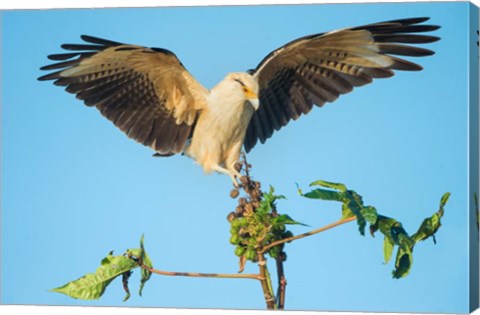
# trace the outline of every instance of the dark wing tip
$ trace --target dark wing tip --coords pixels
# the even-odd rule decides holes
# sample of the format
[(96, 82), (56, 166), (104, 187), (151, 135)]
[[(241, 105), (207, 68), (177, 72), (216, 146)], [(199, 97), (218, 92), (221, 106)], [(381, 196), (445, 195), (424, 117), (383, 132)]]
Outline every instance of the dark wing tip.
[(407, 25), (416, 24), (422, 23), (427, 21), (430, 20), (430, 17), (416, 17), (414, 18), (407, 18), (392, 20), (384, 22), (385, 23), (398, 23), (403, 25)]
[(54, 80), (59, 78), (59, 73), (62, 71), (59, 71), (51, 73), (38, 77), (37, 80), (39, 81), (43, 81)]
[[(326, 82), (321, 81), (315, 82), (315, 76), (308, 77), (299, 71), (298, 83), (303, 89), (298, 93), (305, 93), (300, 95), (309, 106), (313, 104), (322, 105), (325, 101), (332, 102), (341, 94), (349, 93), (354, 87), (364, 85), (371, 82), (375, 78), (385, 78), (393, 76), (396, 70), (411, 71), (419, 71), (424, 70), (422, 66), (413, 62), (399, 58), (394, 56), (420, 57), (433, 55), (435, 51), (415, 46), (415, 44), (425, 44), (437, 42), (441, 38), (426, 33), (440, 29), (440, 26), (424, 23), (430, 20), (430, 17), (412, 17), (373, 23), (340, 30), (357, 31), (367, 31), (373, 38), (379, 54), (387, 55), (393, 62), (388, 66), (376, 68), (362, 67), (361, 75), (349, 75), (339, 70), (336, 79)], [(255, 70), (248, 70), (248, 74), (255, 74), (259, 80), (259, 84), (264, 86), (269, 92), (276, 107), (270, 106), (269, 102), (263, 102), (263, 108), (269, 108), (271, 113), (277, 111), (285, 111), (289, 118), (295, 119), (295, 116), (288, 113), (290, 104), (282, 101), (282, 97), (287, 94), (285, 84), (280, 88), (284, 91), (276, 92), (272, 77), (282, 73), (281, 67), (290, 67), (303, 59), (288, 60), (282, 64), (283, 49), (297, 43), (308, 48), (309, 40), (317, 41), (318, 46), (314, 46), (305, 58), (307, 59), (314, 54), (314, 49), (320, 49), (322, 44), (322, 37), (333, 36), (339, 32), (331, 31), (302, 37), (288, 43), (267, 55), (257, 66)], [(244, 142), (244, 149), (247, 153), (258, 143), (263, 143), (271, 136), (274, 129), (268, 117), (260, 116), (261, 111), (257, 110), (249, 124)], [(271, 128), (268, 135), (263, 132), (266, 128)], [(264, 128), (258, 128), (258, 123), (255, 118), (259, 121)], [(328, 87), (330, 95), (324, 93)]]
[[(61, 53), (48, 55), (47, 58), (54, 61), (61, 61), (59, 62), (41, 67), (40, 70), (45, 71), (76, 66), (80, 61), (108, 48), (113, 46), (124, 45), (121, 43), (87, 35), (81, 35), (80, 37), (86, 43), (80, 44), (62, 44), (60, 47), (70, 52)], [(38, 78), (41, 81), (58, 79), (60, 71), (45, 75)]]
[(152, 47), (150, 49), (155, 52), (159, 52), (164, 54), (173, 56), (177, 57), (176, 56), (173, 52), (169, 50), (164, 48)]
[(424, 36), (425, 39), (424, 40), (422, 43), (426, 43), (424, 44), (436, 42), (440, 40), (441, 38), (437, 36), (432, 36), (428, 35), (430, 36)]
[(428, 25), (431, 31), (434, 31), (439, 29), (442, 27), (439, 25)]
[(66, 50), (83, 51), (92, 51), (90, 50), (99, 51), (104, 49), (107, 48), (107, 47), (103, 45), (98, 45), (80, 44), (62, 44), (61, 47), (62, 48)]
[(256, 144), (257, 142), (257, 138), (253, 137), (251, 139), (246, 137), (243, 144), (245, 152), (248, 153), (251, 151)]
[(437, 25), (421, 24), (431, 19), (428, 17), (417, 17), (413, 18), (398, 19), (381, 22), (359, 26), (350, 29), (355, 30), (366, 30), (370, 31), (374, 34), (378, 34), (387, 33), (387, 34), (412, 33), (428, 32), (437, 30), (441, 27)]
[(53, 66), (51, 65), (46, 65), (41, 67), (38, 69), (43, 71), (47, 70), (51, 70), (49, 69)]
[(413, 46), (397, 44), (398, 43), (379, 43), (378, 46), (381, 52), (385, 54), (389, 54), (407, 56), (419, 57), (426, 56), (430, 56), (434, 54), (434, 51), (427, 49)]
[(80, 35), (81, 39), (88, 44), (62, 44), (61, 47), (66, 50), (91, 50), (98, 51), (103, 50), (107, 48), (115, 46), (124, 45), (123, 43), (118, 42), (104, 39), (88, 35)]
[[(430, 56), (434, 54), (432, 50), (409, 45), (401, 45), (404, 44), (426, 44), (438, 41), (440, 37), (422, 34), (423, 33), (437, 30), (441, 27), (437, 25), (420, 24), (431, 19), (428, 17), (418, 17), (414, 18), (400, 19), (377, 23), (357, 28), (367, 30), (371, 33), (381, 52), (385, 54), (419, 57), (426, 56)], [(400, 67), (395, 69), (404, 70), (420, 70), (415, 67), (403, 63)]]
[(70, 53), (52, 54), (47, 56), (47, 58), (51, 60), (58, 61), (69, 59), (74, 57), (78, 55), (80, 53), (74, 52), (76, 53)]
[(122, 45), (124, 44), (119, 42), (108, 40), (101, 38), (83, 34), (83, 35), (80, 36), (82, 40), (83, 40), (88, 43), (100, 45), (110, 47), (115, 46)]

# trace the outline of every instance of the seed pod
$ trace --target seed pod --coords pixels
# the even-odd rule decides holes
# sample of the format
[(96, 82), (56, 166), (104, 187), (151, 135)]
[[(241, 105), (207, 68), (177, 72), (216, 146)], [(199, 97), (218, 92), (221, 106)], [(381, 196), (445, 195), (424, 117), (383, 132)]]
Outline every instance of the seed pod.
[(239, 229), (238, 227), (235, 227), (232, 225), (231, 224), (230, 233), (233, 237), (233, 235), (238, 235)]
[(267, 243), (267, 244), (272, 242), (276, 240), (275, 235), (271, 233), (267, 234), (267, 235), (265, 239)]
[(262, 232), (266, 229), (264, 225), (260, 224), (259, 224), (255, 226), (255, 232), (258, 234), (256, 235), (262, 234)]
[(240, 172), (242, 170), (243, 164), (239, 162), (238, 162), (234, 164), (234, 169), (238, 172)]
[(247, 218), (243, 217), (238, 219), (239, 223), (239, 226), (243, 227), (247, 227), (249, 225), (248, 222)]
[(239, 191), (236, 187), (235, 189), (232, 189), (230, 193), (230, 197), (234, 199), (238, 197), (239, 193)]
[(238, 235), (243, 238), (249, 238), (250, 236), (249, 232), (245, 229), (244, 228), (240, 228), (239, 232), (238, 230)]
[(240, 246), (240, 245), (236, 247), (234, 252), (236, 256), (240, 257), (241, 256), (245, 253), (246, 249), (244, 246)]
[(274, 247), (273, 247), (269, 250), (268, 254), (273, 258), (277, 258), (280, 252), (280, 248), (276, 246)]
[(234, 212), (230, 212), (227, 217), (228, 222), (231, 222), (237, 217), (235, 213)]
[(230, 243), (233, 245), (238, 245), (240, 243), (240, 239), (238, 235), (233, 234), (230, 238)]
[(249, 244), (252, 248), (258, 245), (257, 240), (255, 238), (251, 237), (249, 238), (248, 239), (248, 246)]
[(247, 185), (250, 180), (249, 180), (248, 176), (242, 176), (240, 179), (241, 183), (245, 185)]
[(241, 224), (240, 220), (238, 218), (236, 219), (235, 219), (230, 222), (231, 226), (231, 230), (232, 229), (238, 230)]
[(246, 259), (254, 262), (255, 260), (256, 262), (256, 253), (254, 249), (249, 248), (249, 249), (246, 250), (245, 255)]
[(238, 201), (239, 205), (242, 205), (246, 204), (246, 199), (242, 197), (241, 199), (240, 197)]
[(293, 236), (293, 233), (290, 231), (286, 231), (284, 234), (283, 232), (282, 239), (289, 238)]
[(235, 210), (235, 212), (237, 215), (242, 214), (244, 210), (243, 206), (237, 206)]

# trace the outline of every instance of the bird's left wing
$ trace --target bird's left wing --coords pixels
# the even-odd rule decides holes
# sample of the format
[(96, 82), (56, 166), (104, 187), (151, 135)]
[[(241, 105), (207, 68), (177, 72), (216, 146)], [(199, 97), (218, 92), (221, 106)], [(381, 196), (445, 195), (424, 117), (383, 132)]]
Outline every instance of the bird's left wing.
[(414, 18), (383, 22), (303, 37), (293, 41), (274, 51), (264, 58), (256, 68), (249, 71), (256, 79), (259, 85), (260, 106), (249, 123), (244, 143), (247, 152), (251, 150), (259, 140), (262, 144), (277, 130), (286, 125), (291, 119), (295, 120), (303, 114), (307, 114), (314, 105), (321, 106), (328, 102), (333, 102), (342, 94), (350, 92), (353, 88), (370, 83), (375, 78), (393, 77), (393, 70), (404, 70), (413, 71), (422, 69), (419, 65), (393, 56), (425, 56), (432, 55), (434, 51), (404, 44), (422, 44), (437, 41), (439, 37), (417, 34), (436, 30), (440, 26), (420, 24), (428, 20), (428, 18)]
[(200, 112), (206, 105), (207, 90), (192, 77), (173, 53), (165, 49), (129, 45), (85, 35), (81, 37), (87, 44), (65, 44), (61, 47), (71, 52), (51, 55), (47, 58), (58, 62), (44, 67), (40, 70), (55, 70), (51, 73), (43, 76), (38, 80), (54, 80), (54, 85), (66, 86), (66, 91), (74, 94), (88, 106), (94, 106), (128, 136), (143, 144), (152, 148), (161, 155), (170, 155), (182, 152)]

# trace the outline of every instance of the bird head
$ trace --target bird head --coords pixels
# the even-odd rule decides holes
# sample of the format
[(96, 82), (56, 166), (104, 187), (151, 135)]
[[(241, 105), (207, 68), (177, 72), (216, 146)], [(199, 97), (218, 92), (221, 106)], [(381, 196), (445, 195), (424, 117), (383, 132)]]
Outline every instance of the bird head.
[(229, 73), (224, 81), (230, 86), (232, 92), (241, 98), (246, 102), (250, 103), (251, 106), (257, 111), (259, 107), (259, 98), (258, 100), (259, 87), (257, 82), (253, 76), (247, 73), (237, 72), (239, 73)]

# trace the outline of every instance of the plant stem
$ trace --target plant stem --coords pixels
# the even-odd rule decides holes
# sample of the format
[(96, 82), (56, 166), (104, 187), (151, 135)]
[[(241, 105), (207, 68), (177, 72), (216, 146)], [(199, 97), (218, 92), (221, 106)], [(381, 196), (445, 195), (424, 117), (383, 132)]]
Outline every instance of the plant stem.
[(273, 310), (276, 306), (272, 288), (271, 286), (271, 282), (267, 267), (265, 258), (263, 253), (259, 253), (258, 256), (258, 263), (262, 279), (260, 280), (262, 289), (267, 307), (267, 309)]
[(264, 253), (266, 252), (271, 248), (284, 243), (303, 238), (323, 232), (327, 230), (346, 223), (356, 220), (355, 216), (340, 220), (320, 228), (301, 234), (273, 242), (269, 244), (261, 249), (260, 253)]
[(284, 309), (286, 293), (286, 284), (287, 284), (284, 272), (283, 264), (283, 260), (277, 257), (276, 261), (277, 275), (278, 280), (277, 297), (276, 295), (277, 301), (276, 300), (277, 305), (277, 309)]
[(140, 267), (151, 272), (159, 275), (172, 276), (198, 277), (222, 278), (231, 278), (236, 279), (240, 278), (247, 279), (253, 279), (261, 281), (265, 280), (263, 276), (259, 274), (230, 274), (208, 273), (182, 272), (176, 272), (164, 271), (152, 268), (151, 268), (143, 264)]

